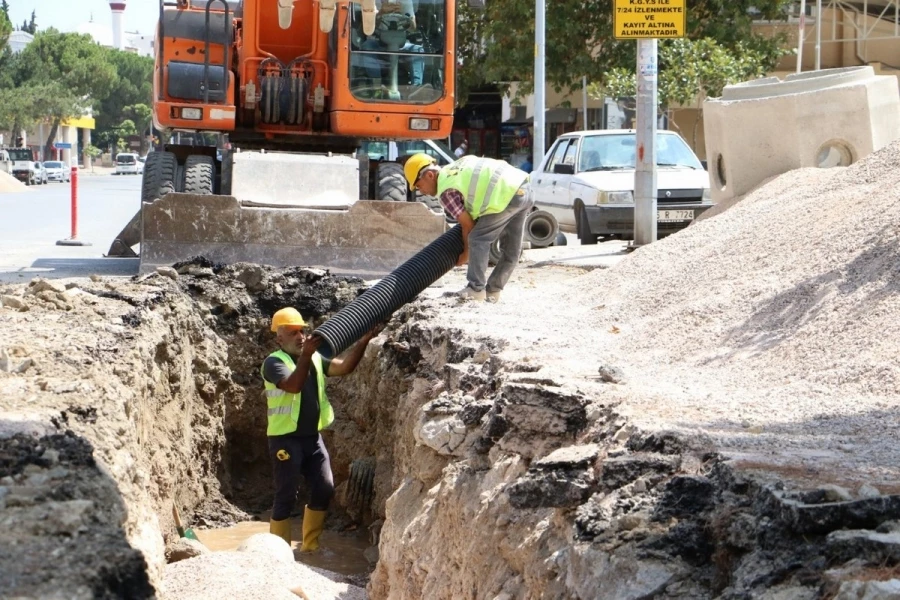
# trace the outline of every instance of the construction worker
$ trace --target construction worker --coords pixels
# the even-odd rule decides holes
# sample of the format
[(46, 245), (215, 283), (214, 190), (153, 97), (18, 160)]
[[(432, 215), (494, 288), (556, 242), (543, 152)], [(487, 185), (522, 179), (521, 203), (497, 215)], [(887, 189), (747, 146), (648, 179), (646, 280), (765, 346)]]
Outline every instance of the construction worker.
[(281, 537), (291, 545), (290, 513), (293, 509), (301, 476), (305, 477), (310, 489), (310, 499), (304, 510), (301, 551), (310, 552), (318, 549), (328, 505), (335, 491), (329, 456), (320, 432), (334, 421), (334, 414), (325, 392), (325, 377), (342, 376), (351, 373), (356, 368), (370, 339), (382, 329), (380, 325), (368, 333), (342, 355), (328, 361), (317, 352), (322, 339), (313, 334), (300, 313), (293, 308), (283, 308), (273, 315), (271, 326), (280, 349), (267, 357), (261, 368), (268, 408), (268, 444), (273, 463), (273, 475), (275, 491), (274, 504), (270, 522), (270, 532)]
[[(505, 161), (473, 156), (465, 156), (443, 167), (439, 167), (433, 157), (421, 152), (410, 157), (404, 165), (405, 175), (411, 190), (415, 189), (426, 195), (437, 196), (448, 215), (458, 221), (462, 229), (463, 250), (456, 265), (468, 264), (467, 286), (456, 294), (470, 300), (496, 302), (518, 263), (526, 219), (534, 204), (527, 173), (509, 165)], [(499, 239), (501, 256), (490, 276), (486, 278), (491, 246)]]

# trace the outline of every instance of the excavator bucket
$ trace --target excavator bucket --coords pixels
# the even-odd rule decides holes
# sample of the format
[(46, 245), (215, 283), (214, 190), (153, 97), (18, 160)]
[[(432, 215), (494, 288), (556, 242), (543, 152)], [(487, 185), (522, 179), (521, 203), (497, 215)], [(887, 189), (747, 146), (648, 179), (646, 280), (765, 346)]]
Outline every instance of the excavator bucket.
[(389, 273), (443, 233), (446, 228), (446, 219), (419, 202), (358, 201), (346, 210), (285, 207), (248, 206), (231, 196), (170, 193), (154, 202), (143, 204), (140, 222), (141, 273), (197, 256), (221, 263), (252, 262), (277, 266), (307, 266), (327, 268), (335, 273), (372, 277), (380, 277)]

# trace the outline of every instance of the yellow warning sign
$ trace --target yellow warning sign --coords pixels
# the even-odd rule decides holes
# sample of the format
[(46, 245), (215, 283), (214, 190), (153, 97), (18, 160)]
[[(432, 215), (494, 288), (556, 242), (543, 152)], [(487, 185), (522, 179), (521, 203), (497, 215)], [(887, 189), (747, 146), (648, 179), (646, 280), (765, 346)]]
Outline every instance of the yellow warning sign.
[(614, 0), (614, 37), (618, 39), (664, 38), (677, 38), (684, 37), (686, 18), (685, 0)]

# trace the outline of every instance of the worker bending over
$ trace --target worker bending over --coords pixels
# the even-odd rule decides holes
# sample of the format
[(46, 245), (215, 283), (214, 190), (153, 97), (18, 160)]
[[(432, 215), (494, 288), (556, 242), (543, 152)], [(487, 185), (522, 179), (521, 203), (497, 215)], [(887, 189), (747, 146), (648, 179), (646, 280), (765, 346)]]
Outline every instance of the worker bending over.
[[(457, 293), (467, 299), (496, 302), (517, 265), (521, 251), (526, 218), (534, 204), (528, 174), (503, 161), (469, 155), (461, 158), (441, 168), (431, 156), (421, 153), (410, 157), (404, 165), (405, 175), (410, 188), (431, 196), (437, 196), (448, 215), (458, 221), (462, 229), (463, 251), (456, 265), (469, 264), (467, 273), (468, 285)], [(499, 238), (501, 256), (490, 276), (486, 279), (491, 247)]]

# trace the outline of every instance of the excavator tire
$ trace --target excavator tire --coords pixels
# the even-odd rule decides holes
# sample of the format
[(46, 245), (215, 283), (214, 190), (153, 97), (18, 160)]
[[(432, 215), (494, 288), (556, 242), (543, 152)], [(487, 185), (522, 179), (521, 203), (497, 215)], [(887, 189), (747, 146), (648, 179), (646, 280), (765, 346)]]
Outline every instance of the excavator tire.
[(141, 202), (153, 202), (166, 195), (177, 191), (177, 159), (173, 153), (163, 151), (159, 152), (152, 152), (147, 155), (142, 179)]
[(388, 162), (384, 162), (379, 164), (376, 171), (377, 191), (377, 200), (405, 202), (407, 199), (407, 183), (405, 178), (403, 166), (398, 163)]
[(189, 155), (185, 162), (184, 169), (184, 182), (183, 191), (188, 194), (207, 195), (214, 194), (215, 166), (213, 158), (205, 155)]
[[(141, 205), (151, 203), (166, 195), (177, 191), (176, 185), (178, 169), (177, 158), (173, 153), (161, 151), (148, 153), (142, 174)], [(137, 255), (130, 248), (141, 242), (141, 210), (139, 210), (113, 241), (107, 255), (124, 257)]]

